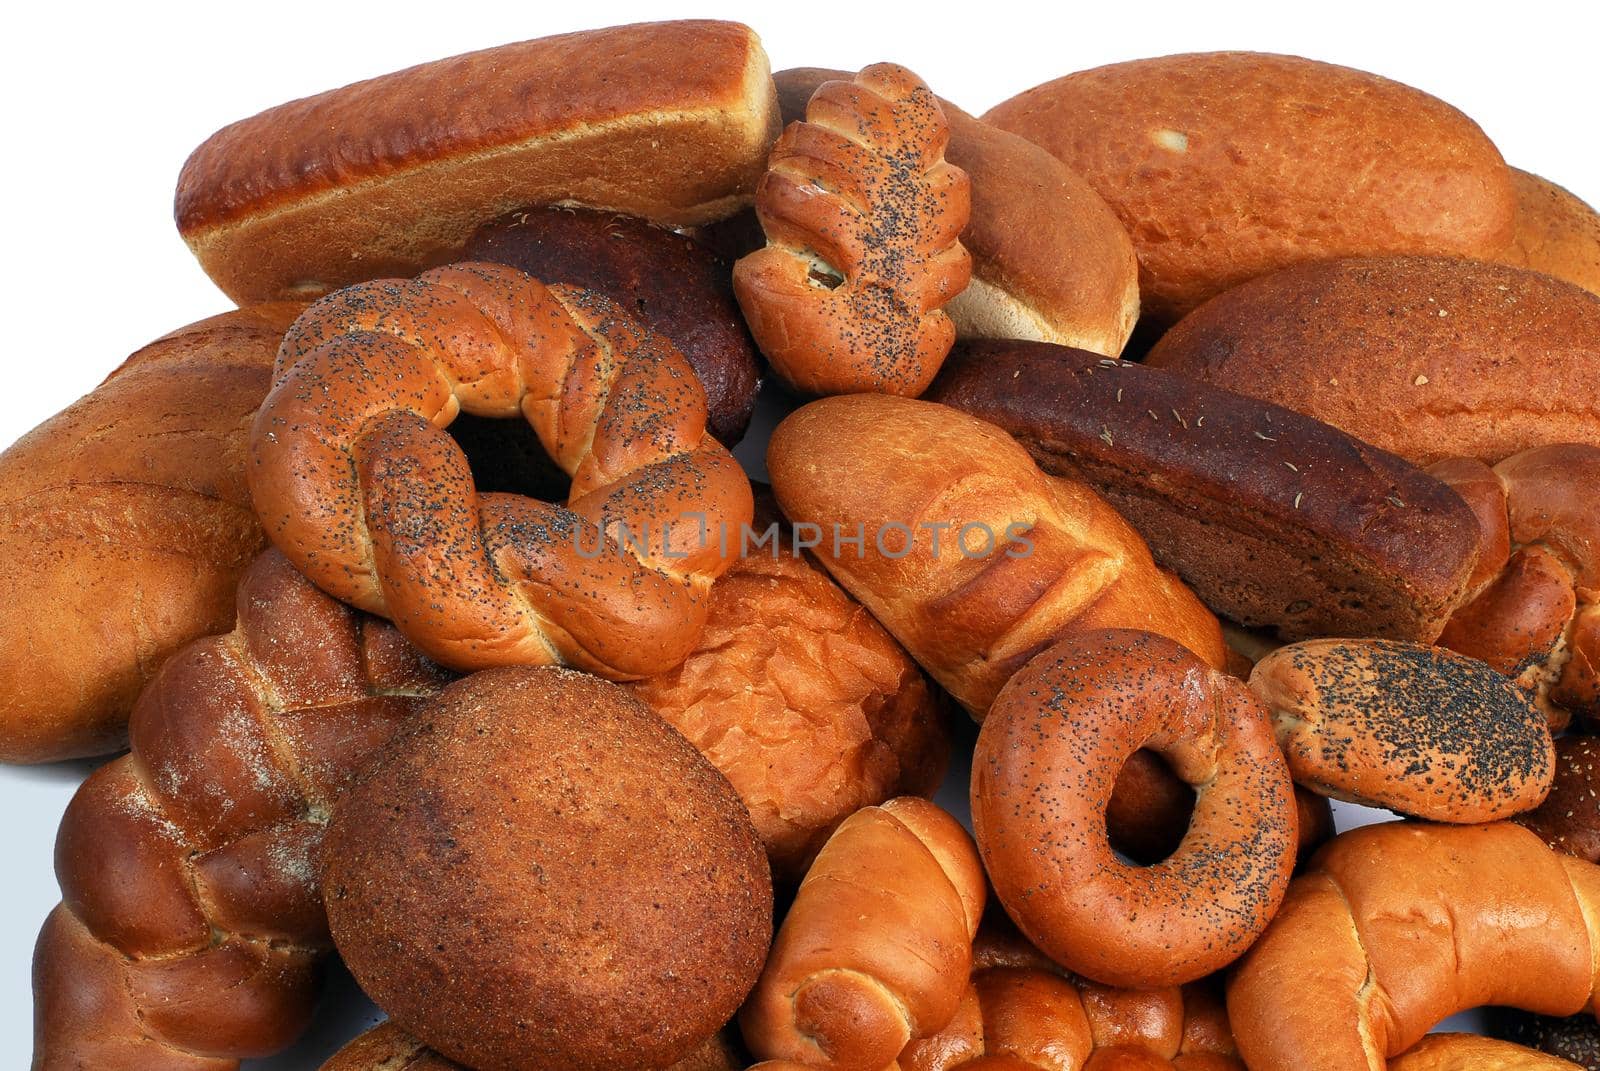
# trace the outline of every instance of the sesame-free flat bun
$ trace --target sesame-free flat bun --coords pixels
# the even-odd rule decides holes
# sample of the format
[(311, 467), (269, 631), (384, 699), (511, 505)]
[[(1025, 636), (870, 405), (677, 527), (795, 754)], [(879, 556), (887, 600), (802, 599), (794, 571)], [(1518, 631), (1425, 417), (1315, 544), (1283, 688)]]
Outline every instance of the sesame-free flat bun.
[(525, 1071), (553, 1067), (595, 1071), (665, 1068), (695, 1049), (731, 1017), (758, 976), (770, 937), (772, 903), (767, 864), (748, 814), (726, 779), (684, 739), (619, 686), (565, 669), (507, 668), (480, 673), (447, 688), (341, 800), (325, 841), (323, 886), (334, 940), (360, 985), (399, 1026), (452, 1060), (483, 1071)]
[(1144, 313), (1167, 324), (1229, 286), (1291, 264), (1318, 258), (1383, 253), (1430, 253), (1493, 257), (1511, 240), (1514, 202), (1510, 173), (1498, 151), (1474, 122), (1451, 106), (1419, 90), (1365, 72), (1291, 56), (1217, 51), (1143, 59), (1078, 72), (1026, 91), (988, 111), (985, 120), (1036, 142), (1079, 173), (1113, 206), (1132, 236), (1140, 261)]
[(179, 231), (215, 283), (238, 302), (270, 295), (310, 297), (365, 279), (416, 272), (448, 260), (477, 225), (512, 210), (538, 204), (572, 203), (623, 212), (673, 226), (703, 225), (731, 214), (749, 200), (776, 132), (777, 113), (767, 59), (753, 30), (732, 21), (687, 20), (612, 27), (521, 42), (428, 63), (285, 104), (223, 128), (193, 152), (178, 178), (175, 213)]
[(1210, 301), (1166, 333), (1145, 362), (1284, 406), (1327, 423), (1421, 466), (1458, 455), (1495, 463), (1531, 447), (1563, 442), (1600, 444), (1600, 298), (1569, 283), (1525, 269), (1445, 257), (1372, 257), (1302, 264), (1246, 283)]

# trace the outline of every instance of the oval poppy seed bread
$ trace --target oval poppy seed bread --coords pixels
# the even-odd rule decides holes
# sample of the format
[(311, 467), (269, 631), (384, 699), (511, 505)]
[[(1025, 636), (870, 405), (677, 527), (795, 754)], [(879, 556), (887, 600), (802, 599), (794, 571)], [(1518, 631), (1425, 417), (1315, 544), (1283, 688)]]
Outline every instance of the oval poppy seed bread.
[(1537, 805), (1550, 790), (1556, 758), (1546, 719), (1524, 692), (1484, 663), (1441, 648), (1392, 641), (1312, 640), (1283, 647), (1261, 659), (1250, 677), (1250, 687), (1270, 709), (1277, 734), (1296, 782), (1335, 798), (1440, 822), (1477, 823), (1512, 817)]
[(335, 943), (362, 987), (401, 1027), (452, 1060), (486, 1071), (520, 1071), (549, 1067), (618, 1071), (667, 1066), (692, 1051), (732, 1016), (758, 975), (771, 933), (771, 891), (766, 860), (748, 815), (725, 778), (684, 739), (620, 687), (567, 669), (506, 668), (477, 674), (446, 689), (342, 799), (325, 841), (323, 887)]

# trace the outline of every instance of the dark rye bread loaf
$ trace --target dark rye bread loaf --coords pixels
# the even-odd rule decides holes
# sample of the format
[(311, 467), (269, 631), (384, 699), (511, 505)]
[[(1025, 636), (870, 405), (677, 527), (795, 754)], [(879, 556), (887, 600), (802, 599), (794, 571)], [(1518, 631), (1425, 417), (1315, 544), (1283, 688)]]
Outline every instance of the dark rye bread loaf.
[(1244, 624), (1272, 627), (1287, 638), (1333, 635), (1425, 640), (1436, 638), (1463, 592), (1476, 555), (1476, 520), (1466, 503), (1447, 486), (1402, 460), (1320, 422), (1271, 404), (1152, 368), (1043, 343), (976, 341), (958, 344), (927, 396), (996, 424), (1017, 438), (1045, 471), (1090, 483), (1136, 526), (1162, 565), (1178, 573), (1213, 611)]
[(1491, 465), (1531, 447), (1566, 442), (1600, 444), (1600, 297), (1553, 277), (1509, 266), (1442, 257), (1371, 257), (1309, 263), (1252, 280), (1206, 303), (1167, 333), (1145, 359), (1149, 364), (1289, 407), (1423, 466), (1453, 456), (1474, 457)]
[(563, 283), (601, 292), (668, 339), (685, 355), (706, 391), (710, 426), (717, 439), (730, 448), (743, 437), (760, 383), (760, 369), (756, 349), (734, 299), (730, 266), (709, 248), (689, 238), (636, 217), (592, 210), (548, 207), (523, 209), (483, 225), (466, 242), (463, 259), (508, 264), (548, 284)]

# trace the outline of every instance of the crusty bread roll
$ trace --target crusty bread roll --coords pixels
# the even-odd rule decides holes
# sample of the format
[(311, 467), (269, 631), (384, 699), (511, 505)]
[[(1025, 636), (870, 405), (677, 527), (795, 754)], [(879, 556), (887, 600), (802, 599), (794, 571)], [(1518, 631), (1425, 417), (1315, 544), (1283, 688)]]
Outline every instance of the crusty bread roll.
[(1538, 805), (1548, 795), (1555, 773), (1555, 749), (1545, 717), (1520, 688), (1482, 662), (1441, 648), (1394, 641), (1321, 639), (1287, 645), (1269, 654), (1254, 667), (1249, 685), (1270, 711), (1277, 738), (1297, 783), (1334, 798), (1439, 822), (1478, 823), (1510, 818)]
[(813, 526), (818, 559), (974, 717), (981, 719), (1003, 683), (1032, 656), (1068, 632), (1105, 627), (1141, 628), (1170, 636), (1219, 669), (1227, 662), (1217, 621), (1179, 581), (1157, 568), (1139, 535), (1087, 486), (1042, 474), (1022, 447), (993, 425), (934, 403), (875, 394), (821, 398), (782, 421), (770, 440), (766, 463), (779, 504), (792, 522)]
[(1324, 848), (1292, 886), (1275, 920), (1234, 971), (1228, 987), (1228, 1011), (1246, 1065), (1278, 1071), (1383, 1071), (1387, 1060), (1411, 1048), (1442, 1018), (1484, 1004), (1508, 1005), (1551, 1016), (1600, 1010), (1596, 982), (1600, 955), (1600, 867), (1550, 850), (1533, 834), (1515, 825), (1439, 826), (1417, 823), (1382, 823), (1347, 831)]
[(623, 212), (670, 225), (695, 225), (724, 217), (749, 201), (778, 126), (768, 61), (753, 30), (733, 22), (687, 20), (623, 26), (527, 41), (429, 63), (282, 105), (222, 129), (193, 152), (178, 179), (175, 210), (179, 230), (217, 286), (238, 302), (319, 294), (356, 281), (417, 271), (449, 260), (474, 227), (505, 212), (535, 204), (576, 203)]
[(238, 577), (265, 542), (244, 483), (244, 457), (251, 417), (266, 393), (279, 340), (301, 306), (281, 304), (228, 313), (184, 327), (138, 351), (93, 391), (0, 453), (0, 761), (37, 762), (110, 752), (121, 746), (129, 712), (140, 690), (167, 656), (190, 640), (230, 629)]
[[(468, 1071), (460, 1065), (431, 1050), (390, 1021), (385, 1021), (349, 1042), (322, 1065), (319, 1071)], [(707, 1039), (700, 1047), (669, 1067), (666, 1071), (742, 1071), (744, 1058), (732, 1030), (722, 1030)]]
[(1177, 572), (1212, 610), (1243, 625), (1271, 627), (1284, 637), (1375, 636), (1432, 642), (1459, 604), (1478, 549), (1475, 518), (1466, 504), (1439, 480), (1320, 421), (1228, 389), (1139, 364), (1107, 360), (1081, 350), (1016, 341), (959, 343), (926, 397), (995, 423), (1018, 439), (1044, 471), (1085, 482), (1107, 498), (1142, 534), (1160, 564)]
[(1600, 294), (1600, 213), (1567, 190), (1539, 176), (1513, 168), (1511, 172), (1516, 196), (1515, 226), (1512, 244), (1498, 258), (1505, 262), (1548, 274)]
[(1373, 445), (1423, 466), (1456, 455), (1493, 463), (1534, 446), (1565, 442), (1600, 444), (1600, 297), (1564, 282), (1524, 269), (1446, 257), (1373, 257), (1304, 264), (1246, 283), (1211, 301), (1168, 332), (1148, 355), (1147, 363), (1285, 406), (1333, 425)]
[(808, 872), (777, 935), (762, 975), (738, 1019), (744, 1040), (756, 1058), (814, 1064), (839, 1071), (879, 1071), (890, 1066), (907, 1042), (944, 1030), (955, 1013), (970, 974), (973, 941), (983, 913), (986, 889), (982, 867), (970, 837), (954, 818), (926, 800), (901, 798), (856, 812), (835, 831)]
[(464, 259), (505, 263), (546, 282), (567, 284), (603, 293), (676, 346), (693, 368), (706, 392), (709, 429), (725, 446), (733, 447), (744, 435), (761, 381), (759, 357), (733, 296), (729, 265), (703, 244), (668, 229), (617, 213), (558, 207), (523, 209), (483, 225), (467, 239)]
[(448, 687), (372, 765), (336, 808), (323, 848), (323, 890), (333, 941), (364, 991), (404, 1029), (451, 1059), (471, 1067), (523, 1071), (552, 1067), (605, 1071), (669, 1066), (727, 1023), (757, 977), (771, 934), (771, 886), (759, 839), (732, 787), (689, 743), (620, 687), (570, 670), (515, 668), (484, 671)]
[(1579, 1066), (1567, 1060), (1503, 1041), (1471, 1034), (1457, 1033), (1437, 1033), (1429, 1035), (1405, 1053), (1389, 1061), (1390, 1071), (1583, 1071)]
[(1555, 741), (1555, 774), (1550, 793), (1538, 807), (1519, 817), (1517, 821), (1539, 835), (1553, 848), (1593, 862), (1600, 862), (1600, 738), (1568, 735)]
[(1511, 240), (1514, 200), (1509, 171), (1494, 146), (1475, 123), (1452, 107), (1418, 90), (1365, 72), (1295, 57), (1241, 52), (1178, 55), (1120, 63), (1066, 76), (1020, 94), (989, 111), (984, 119), (1038, 143), (1081, 174), (1115, 209), (1132, 236), (1140, 259), (1142, 300), (1146, 315), (1169, 323), (1226, 288), (1290, 264), (1318, 258), (1393, 252), (1492, 257)]
[[(1111, 356), (1122, 352), (1139, 312), (1138, 267), (1128, 234), (1103, 198), (1081, 177), (1034, 143), (974, 118), (946, 100), (941, 100), (950, 134), (945, 159), (966, 171), (971, 181), (971, 215), (960, 239), (972, 257), (972, 277), (967, 288), (946, 307), (960, 337), (1030, 339), (1068, 345)], [(803, 118), (805, 104), (824, 81), (850, 77), (848, 72), (817, 68), (794, 68), (774, 74), (784, 123)]]
[(774, 544), (751, 548), (711, 589), (705, 629), (696, 648), (678, 668), (627, 687), (677, 729), (724, 773), (749, 809), (778, 879), (795, 883), (835, 826), (859, 809), (899, 795), (931, 795), (942, 779), (950, 745), (940, 702), (919, 667), (872, 616), (807, 555), (794, 549), (792, 531), (778, 516), (769, 494), (758, 494), (755, 532), (779, 524)]

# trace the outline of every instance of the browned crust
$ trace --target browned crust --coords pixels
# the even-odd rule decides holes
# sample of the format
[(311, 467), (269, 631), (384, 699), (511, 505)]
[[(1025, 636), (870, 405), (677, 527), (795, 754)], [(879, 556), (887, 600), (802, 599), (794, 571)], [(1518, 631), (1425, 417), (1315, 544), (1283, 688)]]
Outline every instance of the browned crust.
[(1343, 259), (1302, 265), (1251, 281), (1211, 301), (1166, 334), (1148, 356), (1146, 363), (1295, 409), (1422, 466), (1453, 456), (1474, 457), (1491, 464), (1531, 447), (1563, 442), (1600, 443), (1600, 298), (1566, 282), (1520, 268), (1451, 258), (1399, 256)]
[(1145, 537), (1160, 564), (1177, 572), (1213, 611), (1247, 625), (1273, 627), (1289, 639), (1326, 634), (1433, 640), (1459, 601), (1477, 553), (1476, 518), (1448, 486), (1396, 457), (1288, 409), (1156, 369), (1042, 343), (979, 341), (958, 345), (927, 397), (997, 424), (1018, 439), (1046, 472), (1082, 480), (1104, 495)]
[[(1138, 267), (1130, 238), (1112, 210), (1084, 179), (1033, 143), (975, 118), (941, 97), (950, 135), (945, 159), (966, 171), (971, 181), (971, 215), (960, 238), (973, 260), (973, 281), (947, 308), (960, 337), (1019, 337), (1072, 345), (1111, 355), (1121, 352), (1139, 314)], [(823, 68), (795, 68), (774, 73), (784, 123), (802, 119), (809, 96), (825, 81), (850, 78), (850, 73)]]
[(535, 203), (577, 202), (686, 226), (710, 222), (748, 203), (778, 121), (765, 56), (753, 31), (735, 22), (687, 20), (631, 25), (522, 42), (422, 65), (276, 107), (217, 132), (193, 153), (179, 177), (174, 211), (180, 231), (218, 285), (236, 299), (312, 294), (383, 274), (407, 274), (447, 259), (477, 224), (513, 209)]
[(1513, 242), (1500, 260), (1548, 274), (1600, 295), (1600, 213), (1564, 188), (1539, 176), (1513, 168), (1511, 174), (1516, 196), (1516, 218)]
[(1080, 174), (1116, 209), (1139, 251), (1145, 312), (1168, 323), (1223, 289), (1286, 265), (1310, 259), (1387, 252), (1440, 253), (1493, 257), (1511, 238), (1514, 200), (1508, 170), (1492, 143), (1469, 117), (1426, 93), (1368, 73), (1297, 57), (1244, 52), (1214, 52), (1135, 60), (1076, 73), (1026, 91), (990, 110), (983, 118), (1043, 146)]

